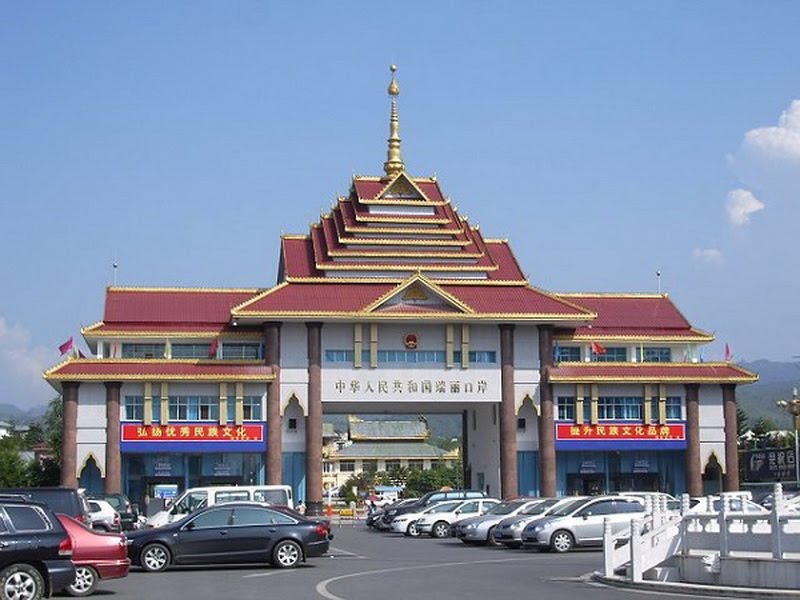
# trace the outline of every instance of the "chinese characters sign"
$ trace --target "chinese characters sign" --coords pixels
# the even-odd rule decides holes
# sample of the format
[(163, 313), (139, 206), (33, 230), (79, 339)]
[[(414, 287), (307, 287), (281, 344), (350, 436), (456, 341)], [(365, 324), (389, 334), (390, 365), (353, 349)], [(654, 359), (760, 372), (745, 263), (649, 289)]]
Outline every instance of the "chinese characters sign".
[(345, 400), (350, 401), (366, 400), (395, 401), (400, 402), (404, 400), (459, 401), (500, 401), (499, 376), (493, 371), (452, 371), (433, 371), (426, 373), (420, 370), (391, 370), (362, 372), (350, 371), (325, 374), (323, 380), (324, 400), (329, 401)]
[(258, 450), (265, 447), (265, 428), (263, 423), (236, 425), (225, 425), (201, 423), (178, 423), (145, 425), (134, 423), (123, 423), (121, 427), (121, 451), (126, 452), (160, 451), (197, 452), (206, 452), (231, 450), (236, 451)]
[(774, 482), (784, 480), (794, 480), (796, 476), (795, 450), (786, 448), (774, 448), (770, 449), (753, 450), (746, 453), (745, 468), (745, 479), (750, 482)]
[(592, 424), (556, 423), (556, 444), (559, 449), (646, 449), (685, 448), (686, 442), (685, 423), (655, 424), (649, 425), (633, 423), (612, 423)]

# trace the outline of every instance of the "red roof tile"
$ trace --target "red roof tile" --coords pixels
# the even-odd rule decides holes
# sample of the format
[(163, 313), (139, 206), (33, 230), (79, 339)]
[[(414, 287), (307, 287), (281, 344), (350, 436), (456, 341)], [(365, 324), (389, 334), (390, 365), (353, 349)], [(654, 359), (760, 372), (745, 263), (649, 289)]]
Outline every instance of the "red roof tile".
[[(167, 323), (163, 322), (149, 323), (122, 323), (118, 322), (111, 324), (101, 323), (84, 330), (85, 335), (90, 338), (94, 335), (102, 335), (112, 333), (133, 334), (147, 332), (157, 332), (161, 334), (168, 334), (172, 332), (191, 333), (213, 337), (223, 334), (234, 333), (238, 334), (243, 333), (242, 328), (232, 326), (228, 324), (208, 323)], [(259, 333), (255, 330), (254, 335)]]
[(597, 327), (593, 326), (576, 328), (574, 336), (572, 333), (556, 334), (555, 339), (568, 339), (602, 341), (617, 338), (627, 339), (640, 338), (645, 339), (668, 338), (676, 338), (680, 341), (708, 341), (714, 338), (711, 335), (693, 328), (673, 329), (675, 328), (629, 327)]
[(274, 378), (271, 368), (262, 363), (250, 362), (246, 363), (240, 362), (234, 363), (219, 361), (152, 360), (118, 359), (72, 359), (53, 368), (45, 373), (45, 378), (50, 381), (72, 381), (95, 380), (111, 381), (140, 380), (170, 380), (183, 379), (224, 381), (241, 380), (268, 381)]
[(315, 266), (313, 248), (311, 240), (307, 238), (283, 238), (282, 243), (282, 257), (285, 277), (296, 278), (302, 278), (319, 277), (323, 275)]
[(552, 315), (564, 319), (590, 319), (592, 314), (575, 307), (555, 297), (527, 286), (496, 286), (458, 285), (442, 284), (443, 289), (474, 309), (477, 313), (519, 315)]
[(551, 383), (616, 382), (636, 381), (649, 382), (714, 383), (752, 383), (758, 380), (758, 376), (742, 368), (729, 363), (604, 363), (597, 362), (580, 363), (561, 363), (547, 369)]
[(231, 308), (254, 296), (258, 290), (224, 290), (108, 288), (106, 296), (106, 302), (103, 320), (107, 325), (117, 322), (132, 323), (154, 323), (161, 322), (184, 323), (213, 323), (224, 324), (229, 320)]
[(598, 314), (598, 318), (591, 323), (592, 328), (662, 328), (685, 329), (690, 328), (690, 324), (677, 309), (668, 296), (624, 295), (603, 294), (601, 295), (564, 294), (560, 296), (569, 301), (590, 309)]

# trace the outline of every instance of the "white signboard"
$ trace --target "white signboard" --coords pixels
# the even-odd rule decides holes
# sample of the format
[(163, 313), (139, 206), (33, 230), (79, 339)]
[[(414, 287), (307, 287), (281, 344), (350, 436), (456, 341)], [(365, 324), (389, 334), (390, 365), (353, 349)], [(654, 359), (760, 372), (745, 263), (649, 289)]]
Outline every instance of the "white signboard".
[(325, 369), (322, 376), (323, 398), (324, 402), (383, 401), (389, 402), (416, 401), (447, 402), (499, 402), (501, 398), (500, 369), (448, 370), (418, 369), (366, 369)]

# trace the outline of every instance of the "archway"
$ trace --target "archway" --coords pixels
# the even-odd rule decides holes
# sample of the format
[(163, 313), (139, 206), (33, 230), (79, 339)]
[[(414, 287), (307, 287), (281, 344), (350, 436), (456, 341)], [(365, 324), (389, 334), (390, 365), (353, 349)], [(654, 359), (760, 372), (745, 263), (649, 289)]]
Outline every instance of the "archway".
[(716, 495), (720, 493), (722, 489), (722, 482), (723, 470), (717, 458), (716, 454), (712, 453), (704, 469), (702, 477), (703, 485), (703, 491), (704, 495)]
[(88, 494), (99, 494), (103, 492), (103, 481), (102, 474), (93, 455), (87, 459), (79, 478), (79, 487), (85, 489)]

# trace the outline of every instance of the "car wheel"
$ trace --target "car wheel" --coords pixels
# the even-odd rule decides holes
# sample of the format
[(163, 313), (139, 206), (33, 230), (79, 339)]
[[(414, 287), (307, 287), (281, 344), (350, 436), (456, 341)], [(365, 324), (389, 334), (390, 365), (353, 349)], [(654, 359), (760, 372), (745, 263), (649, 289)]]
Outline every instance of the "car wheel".
[(82, 597), (91, 595), (97, 586), (99, 576), (96, 570), (90, 566), (76, 566), (76, 573), (75, 580), (66, 590), (69, 595), (75, 597)]
[(14, 564), (4, 569), (0, 574), (0, 596), (4, 600), (39, 600), (44, 597), (45, 587), (44, 580), (40, 572), (35, 568), (30, 565), (24, 564)]
[(415, 537), (419, 537), (420, 533), (418, 529), (417, 528), (416, 523), (417, 522), (413, 521), (407, 526), (406, 535), (408, 536)]
[(574, 545), (574, 539), (571, 533), (565, 530), (557, 530), (552, 536), (550, 546), (552, 550), (558, 553), (565, 553), (570, 551)]
[(277, 544), (273, 550), (273, 556), (272, 561), (274, 565), (280, 568), (291, 568), (296, 567), (303, 558), (303, 554), (301, 546), (296, 542), (292, 540), (282, 540)]
[(498, 546), (501, 544), (494, 538), (495, 527), (491, 527), (488, 532), (486, 543), (490, 546)]
[(449, 524), (443, 521), (439, 521), (434, 524), (431, 530), (431, 536), (437, 538), (442, 538), (447, 537), (449, 529)]
[(171, 559), (170, 551), (164, 545), (157, 543), (153, 543), (144, 547), (141, 554), (140, 561), (142, 567), (145, 571), (152, 572), (158, 572), (166, 570), (170, 563)]

